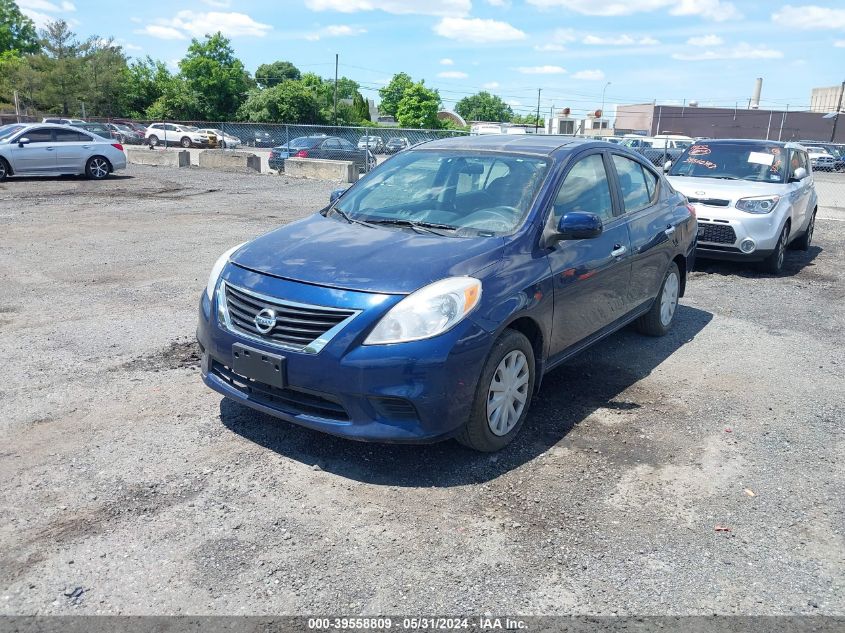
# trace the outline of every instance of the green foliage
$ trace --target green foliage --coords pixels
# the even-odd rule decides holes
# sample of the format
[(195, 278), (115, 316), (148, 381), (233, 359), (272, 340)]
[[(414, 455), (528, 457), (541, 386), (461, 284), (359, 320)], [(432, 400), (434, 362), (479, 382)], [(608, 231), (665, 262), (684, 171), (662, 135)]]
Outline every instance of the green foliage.
[(272, 87), (286, 80), (298, 80), (302, 77), (299, 69), (291, 63), (286, 61), (277, 61), (269, 64), (263, 64), (258, 67), (255, 74), (256, 83), (263, 88), (267, 88)]
[(269, 88), (262, 90), (254, 90), (250, 92), (247, 99), (238, 112), (238, 117), (242, 120), (254, 122), (313, 123), (321, 122), (319, 104), (314, 92), (305, 82), (288, 80)]
[(545, 122), (543, 117), (537, 117), (536, 114), (527, 114), (525, 115), (515, 115), (512, 120), (513, 123), (525, 125), (537, 125), (544, 128)]
[(439, 93), (435, 90), (425, 88), (423, 80), (405, 89), (396, 111), (396, 117), (401, 127), (427, 128), (437, 128), (440, 124), (437, 115), (440, 105)]
[(253, 83), (242, 62), (235, 57), (230, 41), (219, 32), (202, 40), (193, 39), (184, 58), (180, 62), (181, 75), (186, 84), (186, 92), (195, 96), (196, 100), (188, 118), (209, 121), (218, 121), (230, 119), (234, 116), (248, 91)]
[(397, 73), (387, 85), (379, 90), (380, 100), (379, 111), (384, 114), (393, 116), (398, 118), (399, 105), (406, 92), (414, 85), (412, 78), (407, 73)]
[(360, 93), (356, 91), (352, 105), (357, 122), (370, 121), (370, 113), (368, 103)]
[(498, 96), (482, 91), (475, 95), (465, 97), (456, 103), (455, 110), (459, 115), (468, 121), (510, 122), (514, 115), (511, 108)]
[(144, 118), (148, 116), (147, 109), (164, 95), (173, 79), (164, 63), (148, 56), (143, 59), (135, 60), (125, 69), (122, 75), (123, 91), (124, 115), (133, 118)]
[(10, 51), (23, 54), (37, 53), (40, 47), (35, 27), (31, 19), (21, 13), (17, 4), (12, 0), (0, 0), (0, 55)]
[(83, 44), (70, 29), (63, 19), (48, 23), (41, 33), (42, 53), (33, 57), (31, 61), (35, 70), (41, 74), (43, 79), (38, 101), (50, 112), (59, 112), (65, 116), (77, 112), (83, 80), (83, 71), (84, 57)]
[(124, 110), (125, 89), (123, 82), (126, 70), (126, 58), (121, 47), (115, 44), (113, 40), (104, 41), (96, 36), (86, 41), (81, 48), (82, 57), (81, 62), (83, 81), (77, 96), (86, 103), (86, 111), (89, 116), (111, 117), (121, 114)]

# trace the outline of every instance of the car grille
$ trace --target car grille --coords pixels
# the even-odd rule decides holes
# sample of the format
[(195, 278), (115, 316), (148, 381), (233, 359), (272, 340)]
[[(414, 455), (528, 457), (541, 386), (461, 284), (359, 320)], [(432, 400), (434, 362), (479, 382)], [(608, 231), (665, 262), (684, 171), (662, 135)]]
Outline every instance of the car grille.
[(279, 388), (249, 379), (233, 372), (230, 368), (212, 359), (209, 372), (240, 392), (252, 401), (276, 410), (293, 415), (308, 415), (332, 420), (343, 421), (349, 420), (349, 416), (344, 407), (326, 394), (318, 394), (291, 388)]
[(730, 202), (729, 200), (718, 199), (714, 198), (702, 198), (688, 197), (688, 201), (691, 203), (697, 203), (709, 206), (725, 207), (729, 206)]
[(726, 244), (733, 244), (736, 240), (736, 235), (734, 229), (730, 225), (711, 224), (707, 224), (699, 222), (698, 227), (698, 240), (702, 242), (708, 242)]
[[(298, 350), (305, 350), (309, 345), (346, 320), (355, 315), (357, 311), (294, 303), (263, 297), (225, 283), (225, 297), (230, 325), (235, 330), (267, 342)], [(276, 315), (276, 325), (267, 333), (259, 332), (255, 322), (255, 316), (263, 310), (272, 310)]]

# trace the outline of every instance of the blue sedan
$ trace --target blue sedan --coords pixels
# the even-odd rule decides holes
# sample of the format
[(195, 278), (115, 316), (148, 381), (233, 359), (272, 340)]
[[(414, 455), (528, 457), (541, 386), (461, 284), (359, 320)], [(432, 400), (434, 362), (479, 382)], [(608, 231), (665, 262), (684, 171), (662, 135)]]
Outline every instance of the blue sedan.
[(644, 157), (618, 145), (560, 137), (527, 135), (464, 137), (429, 142), (397, 154), (313, 215), (228, 250), (215, 264), (200, 300), (198, 338), (202, 352), (202, 378), (209, 387), (249, 407), (310, 428), (358, 440), (393, 442), (430, 442), (452, 437), (479, 451), (501, 450), (519, 433), (543, 375), (598, 340), (632, 322), (646, 335), (663, 335), (672, 327), (695, 251), (696, 225), (694, 210)]

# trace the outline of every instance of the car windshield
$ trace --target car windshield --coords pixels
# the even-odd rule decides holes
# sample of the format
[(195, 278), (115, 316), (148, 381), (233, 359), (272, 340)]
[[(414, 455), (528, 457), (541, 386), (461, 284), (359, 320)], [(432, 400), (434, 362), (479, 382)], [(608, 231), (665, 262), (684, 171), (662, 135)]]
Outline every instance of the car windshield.
[(687, 149), (672, 166), (669, 173), (670, 176), (685, 176), (734, 180), (745, 180), (761, 182), (784, 182), (787, 170), (787, 150), (780, 146), (761, 143), (714, 143), (698, 142)]
[(414, 228), (427, 227), (451, 236), (504, 235), (514, 232), (523, 221), (549, 169), (549, 161), (543, 158), (512, 154), (475, 154), (423, 150), (402, 152), (364, 179), (341, 198), (338, 206), (350, 219), (373, 223), (404, 225)]
[(7, 124), (9, 125), (0, 126), (0, 141), (4, 141), (25, 128), (25, 125), (13, 124)]

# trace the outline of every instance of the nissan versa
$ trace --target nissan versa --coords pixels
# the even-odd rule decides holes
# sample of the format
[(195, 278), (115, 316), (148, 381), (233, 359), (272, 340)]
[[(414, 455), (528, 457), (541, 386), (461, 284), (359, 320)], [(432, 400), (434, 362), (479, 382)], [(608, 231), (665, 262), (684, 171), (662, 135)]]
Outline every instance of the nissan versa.
[(427, 442), (452, 437), (481, 452), (501, 449), (518, 434), (543, 374), (594, 342), (634, 320), (645, 334), (662, 335), (672, 326), (695, 250), (696, 222), (693, 209), (643, 157), (617, 145), (558, 137), (505, 135), (456, 138), (430, 142), (399, 153), (313, 215), (225, 252), (213, 267), (200, 306), (198, 337), (202, 349), (202, 379), (213, 389), (252, 408), (304, 426), (358, 440), (397, 442)]

